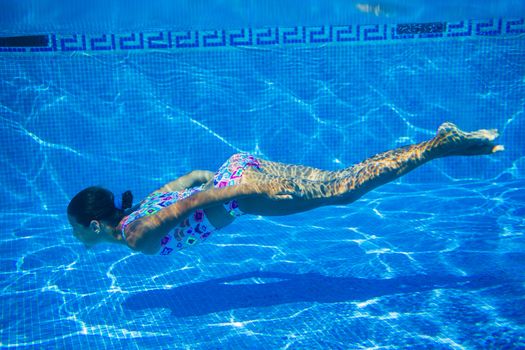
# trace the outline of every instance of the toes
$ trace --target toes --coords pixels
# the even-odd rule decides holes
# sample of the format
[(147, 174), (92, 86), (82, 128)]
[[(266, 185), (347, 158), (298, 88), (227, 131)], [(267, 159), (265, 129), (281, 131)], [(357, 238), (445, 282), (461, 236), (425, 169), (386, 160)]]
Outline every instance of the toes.
[(491, 132), (492, 138), (491, 140), (493, 140), (498, 137), (499, 137), (499, 134), (497, 129), (490, 129), (489, 132), (490, 134)]
[(484, 129), (480, 129), (480, 130), (470, 133), (469, 137), (473, 138), (477, 138), (492, 141), (498, 137), (499, 135), (497, 129), (492, 129), (488, 130)]
[(492, 129), (490, 130), (484, 130), (484, 136), (490, 141), (494, 140), (495, 138), (499, 136), (499, 135), (496, 129)]
[(505, 149), (503, 145), (497, 145), (492, 148), (491, 153), (495, 153), (500, 151), (504, 151)]

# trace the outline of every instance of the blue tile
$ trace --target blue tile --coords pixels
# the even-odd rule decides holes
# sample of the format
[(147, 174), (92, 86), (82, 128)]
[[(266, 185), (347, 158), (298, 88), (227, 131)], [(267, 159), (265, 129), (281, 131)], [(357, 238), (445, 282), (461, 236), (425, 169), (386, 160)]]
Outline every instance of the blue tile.
[(168, 33), (163, 32), (159, 32), (159, 33), (154, 35), (150, 34), (150, 35), (146, 37), (147, 45), (148, 43), (147, 47), (151, 49), (166, 49), (170, 47), (170, 36), (166, 34)]
[(333, 27), (331, 26), (323, 26), (321, 27), (311, 27), (307, 28), (308, 38), (309, 42), (312, 43), (323, 43), (332, 42), (333, 40)]
[(131, 33), (131, 35), (127, 36), (123, 36), (119, 38), (119, 47), (121, 50), (125, 50), (144, 49), (144, 38), (143, 33), (139, 33), (138, 38), (137, 40), (137, 36), (136, 33)]
[(246, 29), (242, 29), (239, 31), (231, 31), (229, 34), (229, 44), (232, 46), (238, 46), (251, 45), (253, 44), (252, 37), (252, 30), (253, 29), (250, 28)]
[(509, 34), (516, 34), (525, 33), (525, 19), (521, 18), (523, 19), (507, 20), (506, 23), (505, 28), (505, 32)]
[(199, 35), (198, 31), (187, 31), (183, 32), (174, 32), (172, 33), (176, 48), (192, 48), (199, 47)]
[(458, 23), (448, 23), (446, 32), (448, 37), (452, 37), (471, 36), (472, 34), (472, 27), (470, 21), (462, 21)]
[(479, 36), (489, 36), (500, 35), (502, 31), (502, 20), (500, 19), (496, 20), (492, 19), (491, 20), (483, 21), (475, 21), (473, 22), (475, 27), (475, 34)]
[(109, 35), (108, 39), (108, 35), (104, 34), (100, 37), (92, 37), (90, 40), (90, 44), (91, 50), (102, 51), (116, 50), (115, 49), (116, 47), (115, 42), (115, 38), (114, 34)]
[(287, 29), (282, 31), (283, 40), (283, 44), (290, 44), (305, 43), (306, 41), (306, 28), (304, 27), (295, 27), (292, 29)]
[(387, 25), (368, 25), (366, 26), (362, 26), (363, 30), (363, 40), (366, 41), (371, 41), (386, 40), (387, 38)]
[(350, 25), (348, 26), (338, 26), (334, 27), (335, 31), (335, 37), (337, 42), (342, 42), (359, 41), (360, 39), (360, 26), (356, 25), (354, 30), (354, 26)]
[(275, 45), (280, 43), (279, 38), (279, 28), (267, 28), (269, 29), (265, 29), (255, 30), (256, 34), (256, 44), (259, 45)]
[(203, 46), (205, 47), (209, 47), (226, 46), (226, 31), (224, 30), (218, 30), (214, 31), (206, 31), (201, 33), (202, 37)]
[(79, 35), (74, 34), (76, 35), (72, 35), (69, 37), (62, 37), (60, 40), (60, 45), (61, 51), (85, 51), (86, 49), (86, 36), (84, 35), (80, 35), (80, 41), (79, 39)]

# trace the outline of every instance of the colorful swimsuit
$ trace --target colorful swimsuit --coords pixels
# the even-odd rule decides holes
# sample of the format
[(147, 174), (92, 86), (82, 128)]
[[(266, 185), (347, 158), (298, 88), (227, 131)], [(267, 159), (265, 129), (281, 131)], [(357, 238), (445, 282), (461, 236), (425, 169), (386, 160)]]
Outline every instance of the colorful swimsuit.
[[(230, 157), (219, 169), (214, 176), (214, 187), (219, 188), (228, 186), (232, 186), (239, 183), (246, 168), (250, 166), (260, 170), (260, 164), (255, 157), (246, 153), (238, 153)], [(238, 208), (238, 204), (236, 200), (233, 200), (223, 204), (229, 214), (235, 217), (245, 214)]]
[[(187, 218), (160, 240), (158, 255), (169, 255), (175, 250), (180, 250), (206, 240), (212, 233), (217, 230), (209, 221), (202, 209), (198, 209), (191, 213)], [(204, 185), (186, 189), (182, 191), (172, 192), (154, 192), (148, 196), (140, 203), (140, 207), (125, 218), (122, 224), (122, 233), (125, 239), (125, 229), (131, 222), (142, 217), (152, 215), (164, 208), (192, 195), (203, 190)], [(227, 160), (214, 175), (214, 187), (218, 188), (237, 184), (241, 180), (244, 170), (249, 166), (260, 168), (259, 162), (252, 156), (248, 154), (241, 153), (234, 155)], [(233, 216), (239, 216), (244, 214), (239, 210), (236, 199), (223, 204), (227, 211)]]

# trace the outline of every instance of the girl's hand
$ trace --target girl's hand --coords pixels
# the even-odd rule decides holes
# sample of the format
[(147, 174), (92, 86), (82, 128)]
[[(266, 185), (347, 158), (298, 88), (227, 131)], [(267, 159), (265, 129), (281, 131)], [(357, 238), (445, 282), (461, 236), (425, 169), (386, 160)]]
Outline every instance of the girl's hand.
[(143, 238), (145, 231), (144, 220), (138, 219), (132, 222), (126, 226), (125, 231), (125, 236), (126, 244), (133, 250), (140, 250), (140, 243)]
[(154, 254), (158, 251), (160, 239), (164, 236), (164, 232), (159, 232), (158, 218), (153, 215), (151, 216), (146, 216), (135, 220), (126, 226), (125, 232), (126, 238), (126, 243), (132, 250), (139, 251), (146, 254)]

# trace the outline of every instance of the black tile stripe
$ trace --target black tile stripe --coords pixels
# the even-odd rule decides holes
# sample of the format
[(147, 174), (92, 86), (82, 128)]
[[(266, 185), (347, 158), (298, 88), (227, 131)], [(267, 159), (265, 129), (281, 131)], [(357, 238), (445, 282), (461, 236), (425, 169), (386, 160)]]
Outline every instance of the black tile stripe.
[(0, 47), (47, 47), (48, 45), (49, 39), (48, 35), (33, 35), (29, 36), (4, 37), (0, 37)]
[(445, 31), (446, 26), (446, 22), (438, 22), (434, 23), (424, 23), (402, 24), (398, 24), (396, 29), (398, 34), (411, 34), (434, 33), (441, 33)]

